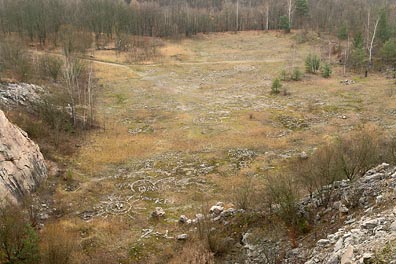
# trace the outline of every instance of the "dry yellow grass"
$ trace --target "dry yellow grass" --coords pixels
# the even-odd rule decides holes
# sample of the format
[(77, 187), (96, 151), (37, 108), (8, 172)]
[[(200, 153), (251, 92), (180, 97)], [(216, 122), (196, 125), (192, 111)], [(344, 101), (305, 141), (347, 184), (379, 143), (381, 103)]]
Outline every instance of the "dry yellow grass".
[[(292, 37), (278, 33), (247, 32), (235, 34), (234, 33), (210, 34), (175, 42), (165, 41), (165, 46), (160, 50), (164, 58), (161, 63), (144, 64), (144, 65), (119, 65), (124, 57), (115, 57), (114, 51), (97, 51), (96, 58), (107, 62), (94, 62), (97, 77), (102, 87), (98, 93), (97, 117), (101, 128), (90, 133), (70, 167), (79, 183), (79, 189), (73, 193), (58, 189), (54, 198), (67, 213), (64, 219), (60, 220), (64, 226), (73, 230), (89, 230), (89, 237), (95, 238), (101, 244), (117, 242), (109, 248), (112, 250), (122, 250), (122, 255), (128, 259), (128, 251), (141, 235), (141, 228), (154, 227), (155, 231), (164, 232), (168, 230), (172, 235), (185, 231), (174, 222), (183, 213), (191, 216), (219, 200), (231, 203), (234, 193), (229, 192), (246, 184), (246, 175), (261, 173), (267, 167), (276, 167), (284, 161), (280, 156), (295, 155), (302, 151), (310, 152), (316, 147), (338, 134), (346, 133), (355, 127), (374, 124), (380, 127), (392, 127), (396, 119), (388, 110), (396, 109), (396, 102), (391, 94), (394, 83), (376, 74), (364, 80), (351, 73), (347, 78), (341, 75), (341, 68), (334, 67), (335, 74), (331, 79), (323, 79), (320, 76), (307, 76), (300, 82), (284, 82), (290, 96), (270, 96), (271, 79), (279, 76), (281, 70), (290, 66), (290, 61), (295, 46), (296, 52), (294, 64), (302, 69), (305, 56), (317, 47), (308, 43), (296, 45)], [(130, 190), (117, 187), (123, 180), (114, 180), (110, 176), (118, 173), (118, 169), (133, 172), (137, 168), (129, 165), (134, 162), (145, 164), (147, 160), (155, 165), (162, 164), (163, 167), (153, 169), (147, 172), (157, 180), (165, 176), (157, 171), (177, 171), (174, 181), (183, 179), (183, 173), (176, 169), (180, 161), (184, 166), (199, 168), (202, 163), (217, 164), (216, 170), (204, 176), (195, 176), (190, 178), (204, 180), (206, 190), (195, 189), (194, 185), (183, 190), (170, 188), (145, 194), (150, 199), (166, 199), (167, 202), (159, 205), (165, 208), (169, 221), (154, 222), (149, 219), (149, 214), (158, 205), (153, 200), (140, 201), (139, 206), (146, 208), (133, 220), (120, 217), (96, 218), (87, 224), (71, 212), (91, 209), (111, 193), (125, 197), (137, 194)], [(187, 260), (206, 253), (206, 249), (193, 246), (184, 249), (174, 241), (148, 239), (144, 240), (146, 252), (138, 252), (144, 255), (144, 263), (155, 263), (162, 258), (170, 263), (180, 263), (172, 249), (180, 252)], [(258, 155), (248, 168), (238, 171), (233, 170), (227, 153), (231, 148), (254, 149)], [(288, 120), (308, 123), (306, 127), (288, 127)], [(356, 79), (357, 83), (348, 87), (340, 84), (341, 79)], [(151, 129), (133, 136), (129, 130), (147, 127)], [(167, 244), (163, 254), (158, 254), (158, 248), (161, 244)], [(124, 181), (130, 183), (145, 176), (134, 176)], [(168, 159), (167, 152), (176, 155), (176, 161)], [(151, 258), (142, 253), (157, 253), (158, 256)]]
[(95, 173), (106, 168), (106, 165), (111, 165), (120, 164), (134, 158), (145, 158), (156, 153), (158, 146), (155, 142), (157, 141), (155, 137), (148, 135), (138, 135), (134, 136), (130, 134), (126, 128), (115, 124), (114, 126), (107, 128), (104, 132), (99, 131), (90, 135), (86, 140), (93, 143), (88, 144), (82, 148), (78, 156), (78, 158), (81, 168), (85, 168), (85, 170), (91, 173)]

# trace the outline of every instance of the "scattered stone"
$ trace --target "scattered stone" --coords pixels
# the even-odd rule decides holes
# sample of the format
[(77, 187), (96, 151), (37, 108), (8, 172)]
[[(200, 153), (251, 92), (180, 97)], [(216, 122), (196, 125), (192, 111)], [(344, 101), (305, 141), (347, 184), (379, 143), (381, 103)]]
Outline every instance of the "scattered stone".
[(363, 257), (362, 258), (363, 263), (366, 264), (370, 264), (373, 259), (374, 255), (371, 253), (364, 253)]
[(181, 235), (177, 235), (176, 239), (182, 241), (184, 241), (188, 239), (189, 238), (188, 234), (179, 234)]
[(188, 222), (189, 219), (184, 215), (181, 215), (179, 219), (179, 223), (183, 224)]
[(352, 250), (354, 250), (353, 246), (348, 246), (348, 247), (344, 254), (342, 255), (341, 260), (341, 264), (353, 264), (354, 251)]
[(224, 208), (223, 206), (215, 205), (211, 207), (209, 212), (215, 216), (217, 216), (221, 214), (223, 212)]
[(232, 208), (228, 208), (230, 209), (227, 209), (222, 212), (221, 211), (220, 217), (222, 218), (226, 218), (232, 216), (234, 216), (236, 212), (236, 209)]
[(356, 83), (354, 80), (349, 80), (348, 79), (340, 81), (341, 84), (346, 85), (352, 85)]
[(390, 231), (396, 232), (396, 221), (394, 221), (390, 226)]
[(156, 207), (154, 211), (151, 214), (152, 217), (154, 218), (158, 218), (165, 217), (165, 213), (166, 214), (164, 210), (160, 207)]
[(50, 216), (46, 213), (40, 213), (39, 215), (39, 219), (42, 220), (47, 220), (49, 217)]
[(349, 210), (344, 204), (341, 204), (341, 206), (339, 208), (340, 213), (346, 214), (350, 211)]
[(362, 223), (362, 228), (367, 229), (374, 229), (378, 224), (378, 220), (376, 219), (371, 219), (369, 220), (368, 220)]
[(328, 239), (320, 239), (317, 243), (318, 246), (325, 246), (331, 243), (330, 242)]
[(304, 151), (301, 153), (300, 154), (299, 158), (300, 156), (300, 159), (305, 160), (309, 158), (308, 154)]
[(383, 200), (383, 195), (380, 195), (376, 197), (376, 204), (380, 204)]

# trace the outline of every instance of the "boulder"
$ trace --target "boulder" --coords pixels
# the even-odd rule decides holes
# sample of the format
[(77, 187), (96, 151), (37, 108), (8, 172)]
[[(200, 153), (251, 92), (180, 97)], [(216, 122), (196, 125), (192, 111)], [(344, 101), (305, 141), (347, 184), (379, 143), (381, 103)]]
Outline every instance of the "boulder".
[(183, 241), (188, 239), (188, 234), (179, 234), (181, 235), (177, 235), (176, 239), (179, 240)]
[(341, 259), (341, 264), (353, 264), (353, 263), (354, 251), (353, 253), (354, 248), (351, 246), (349, 246), (342, 256)]
[(214, 216), (218, 216), (219, 215), (223, 212), (224, 208), (224, 207), (219, 205), (215, 205), (210, 208), (210, 213), (214, 215)]
[(11, 202), (18, 202), (27, 194), (35, 190), (47, 177), (47, 169), (44, 158), (37, 144), (34, 143), (23, 130), (9, 122), (9, 121), (0, 109), (0, 201), (7, 200)]
[(165, 213), (166, 214), (164, 210), (162, 210), (164, 209), (160, 207), (156, 207), (154, 211), (151, 214), (152, 217), (154, 218), (158, 218), (165, 217)]

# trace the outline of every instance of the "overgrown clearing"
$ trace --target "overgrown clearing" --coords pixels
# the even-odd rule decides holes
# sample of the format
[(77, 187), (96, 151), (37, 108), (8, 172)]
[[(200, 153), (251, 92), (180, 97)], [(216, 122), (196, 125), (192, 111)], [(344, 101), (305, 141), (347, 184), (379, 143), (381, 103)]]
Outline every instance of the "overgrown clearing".
[[(101, 51), (92, 59), (102, 61), (95, 63), (96, 75), (103, 87), (98, 99), (97, 116), (101, 128), (90, 133), (69, 167), (69, 178), (55, 193), (55, 206), (65, 213), (59, 221), (71, 230), (84, 234), (81, 239), (86, 251), (116, 253), (120, 259), (153, 263), (168, 263), (185, 244), (165, 238), (165, 233), (173, 237), (189, 230), (176, 224), (180, 215), (193, 216), (219, 201), (226, 203), (235, 202), (234, 190), (244, 184), (250, 175), (264, 175), (282, 167), (285, 159), (298, 155), (304, 151), (310, 155), (319, 146), (334, 136), (346, 133), (361, 126), (384, 128), (393, 131), (396, 118), (395, 83), (381, 74), (372, 74), (367, 78), (350, 73), (344, 78), (341, 66), (333, 68), (334, 75), (327, 80), (318, 75), (305, 75), (301, 81), (282, 82), (288, 92), (287, 96), (270, 94), (272, 80), (292, 64), (304, 70), (304, 60), (309, 53), (321, 53), (319, 42), (296, 44), (294, 36), (271, 32), (245, 32), (236, 34), (229, 33), (202, 35), (178, 42), (164, 41), (161, 58), (150, 62), (130, 65), (112, 51)], [(158, 221), (150, 219), (150, 213), (159, 205), (166, 211), (166, 219)], [(344, 85), (339, 82), (346, 79), (355, 80), (356, 84)], [(143, 229), (153, 231), (153, 235), (145, 237)]]

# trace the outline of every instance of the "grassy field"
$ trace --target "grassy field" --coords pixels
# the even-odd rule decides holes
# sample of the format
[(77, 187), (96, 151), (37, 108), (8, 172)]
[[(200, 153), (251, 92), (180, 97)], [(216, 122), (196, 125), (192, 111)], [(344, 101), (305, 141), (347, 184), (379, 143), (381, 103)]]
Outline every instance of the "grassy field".
[[(68, 172), (70, 179), (57, 189), (54, 202), (66, 213), (59, 221), (71, 231), (81, 234), (81, 244), (85, 252), (109, 252), (125, 263), (177, 263), (178, 252), (189, 246), (164, 237), (165, 232), (170, 237), (194, 230), (177, 225), (177, 219), (183, 214), (191, 217), (219, 201), (232, 205), (235, 201), (235, 190), (246, 182), (248, 175), (262, 175), (280, 167), (283, 161), (304, 151), (309, 154), (318, 146), (332, 137), (363, 125), (394, 129), (396, 118), (396, 102), (393, 98), (395, 83), (380, 75), (372, 75), (364, 79), (359, 75), (350, 73), (343, 77), (341, 67), (335, 66), (330, 80), (317, 75), (305, 75), (301, 81), (283, 83), (288, 95), (270, 95), (272, 81), (282, 70), (292, 65), (304, 71), (304, 58), (310, 53), (320, 53), (320, 42), (297, 44), (293, 36), (272, 32), (246, 32), (203, 35), (177, 42), (167, 41), (161, 49), (162, 57), (149, 63), (127, 64), (122, 55), (118, 56), (112, 51), (105, 51), (95, 54), (96, 75), (102, 87), (98, 93), (97, 117), (101, 128), (91, 132), (70, 165)], [(157, 221), (150, 218), (150, 214), (158, 205), (166, 211), (166, 219)], [(151, 229), (158, 234), (142, 238), (144, 229)], [(345, 79), (356, 80), (355, 84), (346, 86), (339, 82)], [(68, 188), (71, 183), (79, 187)], [(250, 157), (243, 153), (254, 153)]]

